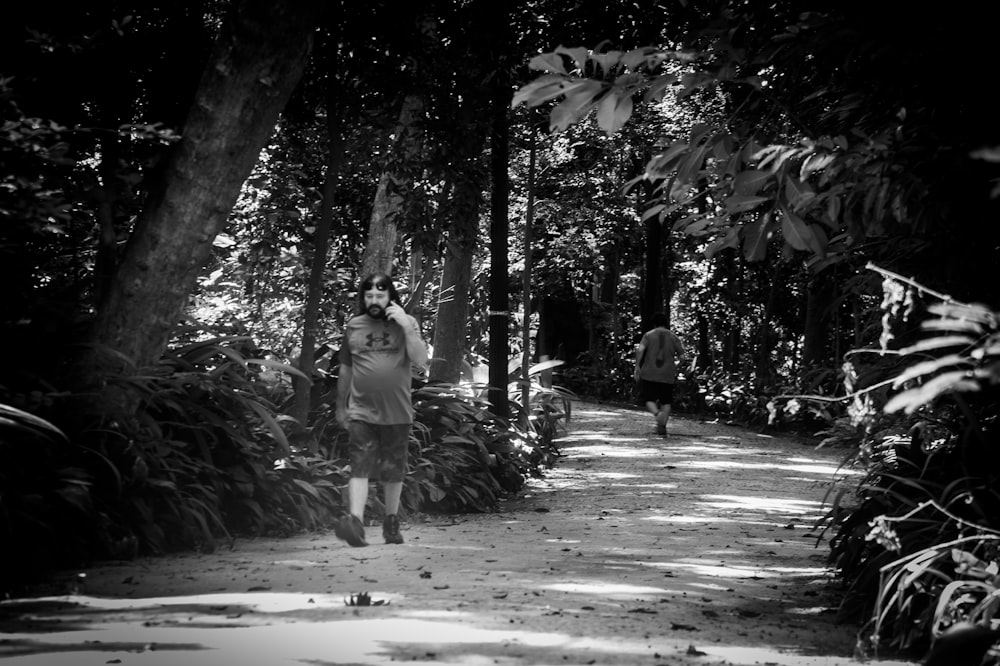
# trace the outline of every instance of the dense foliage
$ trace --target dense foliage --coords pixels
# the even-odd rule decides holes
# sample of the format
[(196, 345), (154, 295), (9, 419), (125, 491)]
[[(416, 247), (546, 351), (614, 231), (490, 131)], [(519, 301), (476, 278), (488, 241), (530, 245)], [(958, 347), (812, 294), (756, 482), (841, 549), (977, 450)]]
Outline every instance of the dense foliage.
[[(228, 337), (189, 343), (174, 347), (153, 374), (124, 373), (114, 381), (126, 383), (142, 397), (132, 412), (104, 413), (101, 420), (77, 428), (74, 440), (51, 422), (72, 408), (73, 394), (51, 395), (28, 411), (4, 404), (0, 444), (2, 501), (0, 533), (5, 543), (21, 546), (5, 549), (0, 590), (17, 590), (57, 567), (78, 566), (97, 560), (192, 549), (210, 550), (233, 539), (258, 535), (285, 535), (328, 528), (347, 506), (343, 492), (349, 476), (345, 431), (334, 420), (332, 392), (318, 395), (314, 425), (322, 450), (310, 453), (301, 431), (290, 427), (281, 407), (291, 392), (288, 376), (296, 369), (258, 356), (260, 350), (248, 338)], [(528, 411), (535, 417), (522, 428), (492, 417), (478, 387), (419, 384), (413, 394), (417, 414), (410, 450), (411, 471), (404, 484), (403, 507), (408, 516), (423, 511), (488, 511), (553, 462), (558, 453), (553, 441), (556, 427), (570, 417), (563, 405), (539, 398), (550, 391), (537, 386)], [(369, 514), (376, 518), (383, 510), (378, 496), (370, 497)], [(326, 386), (335, 393), (335, 381)]]
[[(77, 3), (57, 13), (21, 3), (0, 26), (0, 275), (6, 288), (0, 323), (9, 350), (0, 379), (0, 538), (24, 548), (4, 551), (15, 574), (83, 559), (212, 546), (240, 536), (322, 529), (342, 508), (344, 441), (331, 409), (342, 325), (353, 309), (359, 267), (372, 242), (378, 202), (392, 199), (398, 241), (388, 252), (407, 305), (430, 340), (440, 331), (464, 330), (461, 358), (480, 380), (486, 365), (508, 366), (510, 422), (497, 417), (481, 383), (413, 382), (418, 416), (404, 498), (405, 510), (486, 511), (557, 457), (554, 440), (575, 396), (630, 402), (634, 346), (656, 309), (667, 312), (690, 353), (678, 391), (678, 409), (760, 427), (818, 432), (826, 446), (849, 445), (863, 481), (833, 493), (831, 561), (848, 585), (844, 615), (872, 619), (865, 629), (868, 647), (921, 650), (952, 622), (992, 623), (996, 597), (996, 401), (997, 129), (976, 66), (992, 59), (992, 21), (925, 9), (838, 3), (813, 12), (796, 3), (594, 3), (516, 2), (327, 3), (309, 64), (242, 190), (203, 201), (203, 217), (229, 215), (225, 232), (201, 234), (190, 249), (212, 248), (176, 317), (146, 318), (167, 346), (142, 363), (94, 344), (90, 329), (121, 279), (117, 269), (176, 173), (169, 168), (183, 140), (202, 72), (214, 72), (212, 44), (271, 3), (217, 0), (200, 3)], [(490, 134), (509, 121), (508, 275), (497, 276), (489, 250)], [(508, 358), (490, 358), (489, 302), (506, 281)], [(469, 287), (457, 303), (462, 324), (438, 325), (438, 315), (457, 290), (442, 277), (458, 246)], [(196, 160), (186, 182), (216, 182), (224, 174), (199, 172)], [(201, 218), (165, 215), (166, 231)], [(97, 348), (105, 360), (81, 370), (79, 360)], [(258, 54), (252, 30), (242, 33), (244, 53)], [(510, 34), (493, 29), (500, 10)], [(508, 109), (509, 81), (519, 87)]]
[[(938, 13), (849, 6), (802, 12), (781, 3), (761, 7), (732, 3), (673, 45), (583, 48), (564, 45), (535, 57), (530, 66), (540, 74), (516, 93), (514, 103), (550, 109), (550, 129), (564, 133), (589, 117), (609, 136), (626, 130), (639, 108), (720, 90), (728, 105), (724, 118), (706, 118), (681, 136), (665, 134), (627, 188), (645, 188), (642, 216), (682, 234), (708, 258), (707, 291), (687, 290), (703, 309), (685, 331), (697, 344), (702, 367), (699, 405), (719, 408), (744, 422), (812, 426), (825, 445), (849, 444), (862, 477), (831, 494), (831, 561), (847, 585), (844, 616), (872, 620), (862, 629), (861, 651), (910, 650), (920, 656), (934, 646), (936, 663), (958, 663), (949, 646), (981, 641), (981, 651), (963, 663), (977, 663), (996, 638), (998, 481), (1000, 462), (996, 426), (996, 229), (996, 124), (983, 116), (979, 87), (971, 81), (944, 100), (930, 73), (962, 77), (931, 50), (952, 39), (962, 43), (968, 57), (984, 56), (983, 28), (945, 20)], [(727, 314), (729, 326), (708, 334), (707, 312)], [(885, 284), (867, 267), (873, 262), (889, 267)], [(937, 641), (949, 629), (979, 631)], [(940, 301), (922, 306), (918, 293)]]
[(959, 302), (897, 275), (885, 271), (881, 346), (853, 356), (847, 370), (851, 407), (842, 427), (832, 430), (825, 443), (852, 446), (851, 465), (864, 473), (857, 485), (847, 482), (837, 495), (825, 525), (832, 535), (830, 559), (848, 587), (841, 613), (845, 618), (865, 620), (860, 643), (869, 652), (903, 650), (918, 655), (950, 628), (970, 624), (990, 628), (995, 623), (1000, 581), (1000, 490), (1000, 451), (997, 447), (1000, 364), (998, 313), (983, 305)]

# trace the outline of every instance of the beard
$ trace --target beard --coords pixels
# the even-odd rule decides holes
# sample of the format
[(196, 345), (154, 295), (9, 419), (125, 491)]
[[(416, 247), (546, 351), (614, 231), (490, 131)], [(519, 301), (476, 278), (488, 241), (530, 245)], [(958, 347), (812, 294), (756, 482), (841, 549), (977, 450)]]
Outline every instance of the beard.
[(366, 311), (369, 316), (375, 319), (384, 319), (386, 316), (386, 312), (384, 308), (377, 304), (373, 304), (368, 307)]

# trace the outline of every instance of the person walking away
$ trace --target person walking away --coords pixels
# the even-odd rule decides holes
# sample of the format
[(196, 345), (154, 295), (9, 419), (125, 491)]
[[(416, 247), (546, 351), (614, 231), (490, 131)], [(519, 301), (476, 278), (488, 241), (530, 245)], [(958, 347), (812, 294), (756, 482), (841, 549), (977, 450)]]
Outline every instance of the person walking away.
[(664, 312), (656, 312), (652, 318), (654, 328), (644, 334), (636, 350), (636, 365), (634, 378), (638, 385), (638, 402), (656, 418), (656, 435), (667, 436), (667, 423), (671, 412), (674, 388), (678, 372), (677, 368), (685, 352), (681, 341), (668, 327), (668, 318)]
[(361, 280), (358, 291), (358, 314), (347, 322), (340, 354), (336, 416), (338, 422), (347, 430), (351, 473), (348, 483), (349, 512), (338, 521), (334, 529), (336, 536), (354, 547), (367, 546), (364, 531), (364, 515), (369, 489), (369, 478), (377, 474), (384, 490), (385, 518), (383, 524), (383, 537), (387, 544), (403, 544), (398, 517), (403, 482), (407, 469), (408, 444), (414, 416), (411, 395), (413, 365), (425, 371), (428, 363), (428, 352), (415, 319), (404, 311), (391, 278), (383, 273), (374, 273)]

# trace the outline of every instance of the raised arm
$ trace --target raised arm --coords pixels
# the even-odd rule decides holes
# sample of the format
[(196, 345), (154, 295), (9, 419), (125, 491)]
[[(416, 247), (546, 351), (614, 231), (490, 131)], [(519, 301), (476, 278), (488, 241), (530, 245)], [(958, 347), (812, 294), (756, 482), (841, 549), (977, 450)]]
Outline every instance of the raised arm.
[(405, 345), (408, 358), (415, 365), (426, 371), (429, 361), (428, 350), (422, 338), (416, 319), (406, 313), (400, 305), (393, 303), (386, 308), (386, 314), (389, 319), (399, 324), (403, 331), (405, 338)]

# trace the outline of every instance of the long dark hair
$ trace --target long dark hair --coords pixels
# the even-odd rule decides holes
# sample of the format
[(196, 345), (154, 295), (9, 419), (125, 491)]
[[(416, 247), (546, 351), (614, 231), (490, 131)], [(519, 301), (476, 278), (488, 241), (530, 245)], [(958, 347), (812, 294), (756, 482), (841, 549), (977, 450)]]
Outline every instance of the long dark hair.
[(359, 285), (357, 296), (358, 308), (358, 312), (364, 314), (366, 311), (364, 300), (364, 293), (374, 287), (382, 288), (386, 288), (388, 292), (390, 302), (400, 303), (399, 295), (390, 276), (384, 273), (379, 272), (375, 272), (362, 279)]

